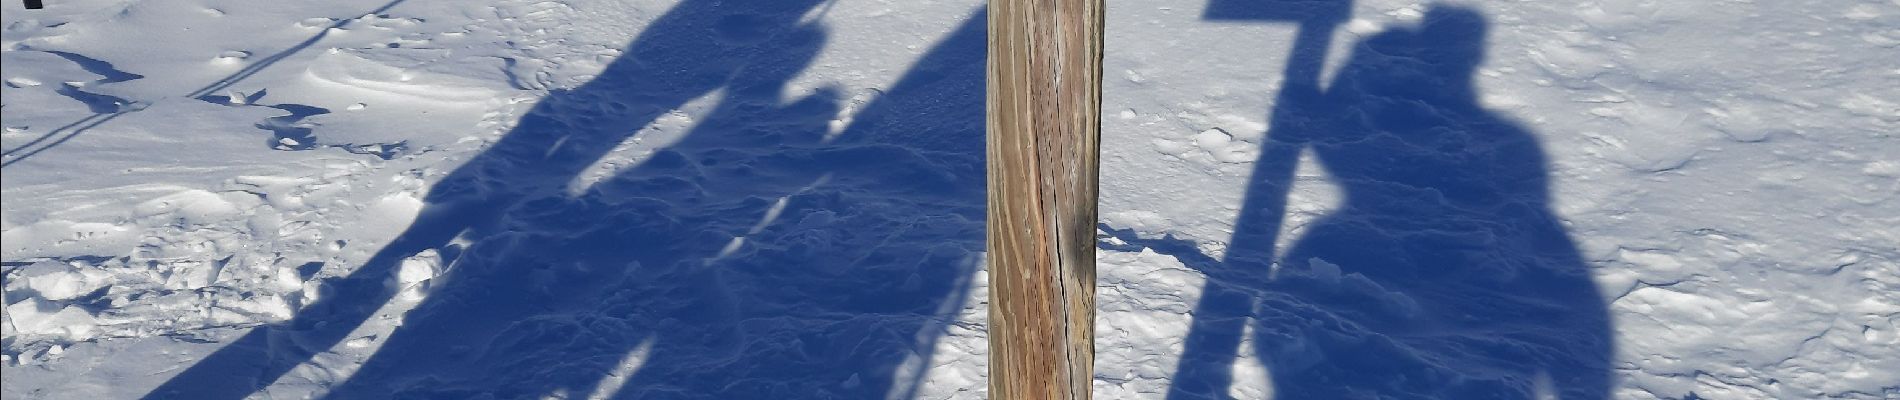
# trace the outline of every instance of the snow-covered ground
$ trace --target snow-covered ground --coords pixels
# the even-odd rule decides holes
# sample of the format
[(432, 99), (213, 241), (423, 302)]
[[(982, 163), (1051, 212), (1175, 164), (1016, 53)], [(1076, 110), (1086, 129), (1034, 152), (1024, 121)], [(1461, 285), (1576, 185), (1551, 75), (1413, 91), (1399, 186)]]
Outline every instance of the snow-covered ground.
[[(4, 79), (3, 394), (6, 399), (473, 398), (985, 398), (982, 125), (983, 4), (979, 1), (763, 0), (434, 1), (48, 0), (44, 11), (6, 2), (0, 35)], [(1451, 398), (1892, 399), (1900, 396), (1900, 166), (1900, 0), (1429, 2), (1400, 0), (1110, 1), (1108, 5), (1096, 390), (1097, 398)]]

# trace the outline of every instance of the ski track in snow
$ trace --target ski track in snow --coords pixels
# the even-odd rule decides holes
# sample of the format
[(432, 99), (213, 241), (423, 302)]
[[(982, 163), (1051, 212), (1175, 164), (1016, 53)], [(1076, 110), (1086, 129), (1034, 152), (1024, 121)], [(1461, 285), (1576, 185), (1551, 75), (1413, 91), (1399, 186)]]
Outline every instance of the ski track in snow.
[[(987, 284), (982, 273), (981, 2), (785, 1), (715, 5), (706, 0), (437, 2), (358, 0), (298, 4), (223, 0), (72, 0), (29, 11), (9, 2), (0, 29), (4, 114), (0, 258), (3, 262), (5, 399), (381, 397), (396, 393), (461, 398), (985, 398)], [(1096, 385), (1097, 398), (1402, 398), (1883, 399), (1900, 391), (1900, 140), (1900, 72), (1889, 59), (1900, 44), (1900, 1), (1455, 3), (1389, 0), (1221, 2), (1110, 2), (1105, 70)], [(1475, 267), (1418, 273), (1384, 263), (1433, 257), (1465, 260)], [(1310, 98), (1286, 65), (1317, 65)], [(1326, 40), (1320, 51), (1294, 52), (1297, 40)], [(1466, 6), (1477, 18), (1443, 18)], [(1447, 93), (1469, 76), (1471, 93)]]

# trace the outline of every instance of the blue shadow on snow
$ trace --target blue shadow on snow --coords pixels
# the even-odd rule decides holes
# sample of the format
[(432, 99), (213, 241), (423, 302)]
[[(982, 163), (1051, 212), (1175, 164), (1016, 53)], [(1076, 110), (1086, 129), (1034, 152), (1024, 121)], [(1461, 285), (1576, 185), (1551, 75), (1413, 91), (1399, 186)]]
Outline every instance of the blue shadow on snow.
[[(1130, 244), (1175, 256), (1208, 276), (1168, 399), (1226, 398), (1244, 330), (1251, 328), (1257, 357), (1267, 370), (1276, 399), (1530, 399), (1545, 395), (1566, 399), (1605, 399), (1611, 386), (1612, 324), (1586, 265), (1557, 217), (1550, 210), (1545, 156), (1533, 134), (1480, 106), (1471, 79), (1483, 56), (1487, 22), (1479, 12), (1453, 6), (1433, 6), (1415, 28), (1392, 29), (1360, 41), (1329, 86), (1319, 86), (1319, 73), (1333, 29), (1346, 20), (1349, 0), (1216, 0), (1206, 17), (1211, 20), (1274, 20), (1300, 23), (1266, 137), (1224, 258), (1216, 261), (1180, 238), (1143, 239), (1126, 230), (1105, 229)], [(1286, 249), (1274, 249), (1300, 154), (1312, 154), (1343, 193), (1340, 206), (1305, 226)]]
[[(826, 140), (827, 126), (845, 104), (837, 89), (825, 88), (790, 101), (779, 100), (788, 80), (806, 67), (826, 41), (823, 28), (798, 21), (818, 0), (686, 0), (653, 22), (614, 63), (588, 84), (543, 98), (510, 132), (431, 188), (418, 221), (349, 276), (327, 282), (324, 296), (284, 324), (255, 328), (148, 394), (147, 399), (239, 399), (251, 395), (313, 356), (338, 344), (397, 293), (388, 283), (402, 260), (433, 249), (445, 260), (446, 272), (428, 283), (428, 294), (362, 368), (330, 391), (327, 397), (424, 399), (586, 397), (666, 399), (910, 398), (928, 364), (936, 339), (962, 308), (983, 246), (983, 110), (984, 14), (976, 12), (886, 91), (862, 104), (842, 132)], [(638, 130), (689, 101), (720, 90), (719, 102), (683, 138), (571, 196), (566, 187)]]

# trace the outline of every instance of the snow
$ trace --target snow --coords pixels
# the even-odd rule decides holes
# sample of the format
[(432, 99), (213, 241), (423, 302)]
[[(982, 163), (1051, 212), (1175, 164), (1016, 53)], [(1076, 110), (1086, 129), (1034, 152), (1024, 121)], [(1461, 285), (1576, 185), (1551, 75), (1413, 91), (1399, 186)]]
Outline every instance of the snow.
[[(983, 268), (982, 2), (708, 0), (424, 2), (405, 1), (69, 0), (31, 11), (9, 2), (0, 23), (4, 116), (0, 251), (5, 281), (0, 395), (8, 399), (255, 398), (986, 398), (987, 290)], [(1900, 1), (1515, 2), (1216, 0), (1210, 2), (1109, 1), (1103, 116), (1096, 385), (1097, 398), (1381, 398), (1884, 399), (1900, 393), (1900, 139), (1900, 70), (1890, 60), (1900, 42)]]

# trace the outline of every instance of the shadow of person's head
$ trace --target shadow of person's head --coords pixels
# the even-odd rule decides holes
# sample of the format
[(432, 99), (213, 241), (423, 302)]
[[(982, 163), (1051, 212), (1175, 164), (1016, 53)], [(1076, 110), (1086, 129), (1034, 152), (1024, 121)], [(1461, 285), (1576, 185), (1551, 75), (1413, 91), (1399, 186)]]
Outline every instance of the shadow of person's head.
[(1385, 31), (1364, 40), (1337, 82), (1345, 84), (1343, 92), (1354, 92), (1372, 95), (1438, 101), (1469, 101), (1475, 93), (1472, 81), (1476, 68), (1484, 62), (1488, 23), (1484, 15), (1473, 9), (1456, 6), (1435, 6), (1426, 12), (1416, 26)]

